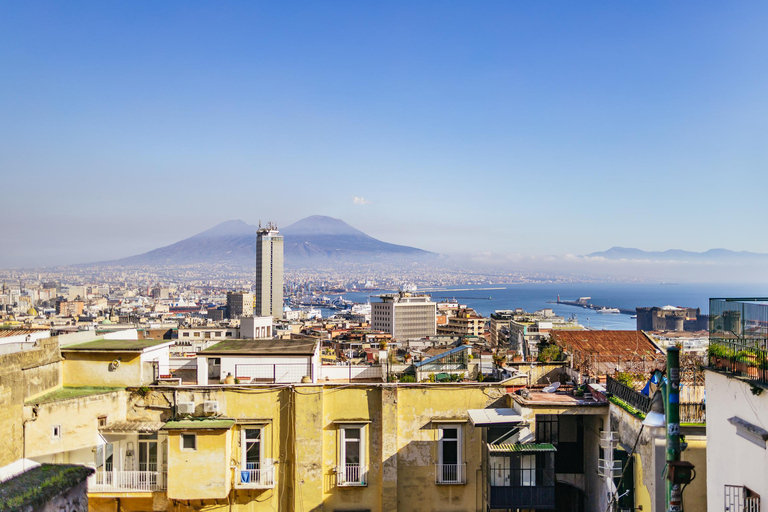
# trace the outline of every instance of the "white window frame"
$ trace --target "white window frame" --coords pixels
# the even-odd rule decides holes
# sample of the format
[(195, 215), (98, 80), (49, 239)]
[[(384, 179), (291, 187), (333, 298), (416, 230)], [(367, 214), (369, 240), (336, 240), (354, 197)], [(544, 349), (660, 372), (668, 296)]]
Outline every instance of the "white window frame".
[[(268, 430), (266, 424), (243, 424), (240, 428), (240, 461), (237, 467), (236, 486), (242, 488), (273, 488), (275, 484), (274, 460), (265, 458), (267, 451), (267, 436)], [(247, 468), (247, 430), (259, 430), (259, 468)], [(243, 472), (250, 472), (248, 478), (249, 482), (243, 482)]]
[[(367, 424), (363, 423), (346, 423), (339, 425), (339, 463), (337, 471), (337, 477), (338, 485), (343, 486), (367, 486)], [(348, 473), (346, 461), (346, 456), (347, 440), (346, 431), (353, 429), (360, 429), (359, 446), (359, 467), (357, 479), (353, 481), (348, 481), (347, 477)]]
[(53, 425), (51, 431), (51, 439), (55, 441), (58, 441), (62, 439), (62, 425), (58, 424), (59, 425)]
[[(454, 422), (454, 423), (437, 424), (437, 458), (438, 464), (436, 481), (440, 484), (462, 484), (466, 482), (466, 478), (463, 472), (463, 423)], [(453, 477), (444, 478), (446, 474), (443, 470), (444, 462), (444, 442), (456, 442), (457, 452), (457, 460), (456, 465), (458, 466)], [(446, 429), (456, 430), (456, 438), (444, 438)]]

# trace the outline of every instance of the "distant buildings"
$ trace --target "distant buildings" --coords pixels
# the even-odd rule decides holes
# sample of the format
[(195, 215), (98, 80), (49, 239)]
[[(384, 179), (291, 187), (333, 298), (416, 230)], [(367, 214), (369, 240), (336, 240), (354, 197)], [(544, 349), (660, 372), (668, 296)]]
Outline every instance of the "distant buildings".
[(229, 318), (234, 319), (244, 317), (252, 317), (254, 312), (254, 298), (251, 293), (241, 292), (227, 292), (227, 309)]
[(385, 295), (381, 297), (381, 301), (371, 303), (371, 315), (372, 329), (391, 333), (393, 338), (399, 340), (415, 339), (436, 336), (436, 305), (428, 295), (414, 295), (404, 292), (396, 294)]
[(271, 316), (279, 319), (283, 319), (283, 266), (284, 240), (275, 225), (269, 223), (266, 228), (259, 228), (257, 236), (255, 294), (255, 315), (260, 316)]
[(708, 329), (708, 319), (707, 315), (701, 315), (701, 308), (693, 308), (669, 306), (662, 307), (640, 307), (636, 308), (637, 318), (637, 329), (645, 331), (676, 331), (680, 332), (685, 331), (692, 332)]
[(438, 327), (437, 333), (442, 336), (482, 336), (484, 332), (487, 319), (477, 314), (472, 308), (460, 308), (454, 315), (447, 318), (447, 324), (443, 326)]

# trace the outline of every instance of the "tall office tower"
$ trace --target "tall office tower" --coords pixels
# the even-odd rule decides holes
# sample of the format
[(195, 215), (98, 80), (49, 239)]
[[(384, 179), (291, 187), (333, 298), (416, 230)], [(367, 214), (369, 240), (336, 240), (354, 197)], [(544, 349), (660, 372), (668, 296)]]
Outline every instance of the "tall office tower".
[(279, 319), (283, 319), (283, 262), (284, 240), (274, 223), (268, 223), (266, 228), (259, 228), (257, 235), (256, 266), (256, 280), (254, 303), (256, 316), (270, 316)]

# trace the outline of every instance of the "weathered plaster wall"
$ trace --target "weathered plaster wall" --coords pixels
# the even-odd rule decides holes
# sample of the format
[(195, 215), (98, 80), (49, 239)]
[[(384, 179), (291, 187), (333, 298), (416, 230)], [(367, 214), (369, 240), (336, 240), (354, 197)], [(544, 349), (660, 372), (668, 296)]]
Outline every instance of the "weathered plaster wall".
[(56, 337), (39, 341), (39, 347), (32, 349), (0, 356), (0, 408), (2, 412), (0, 416), (0, 466), (8, 464), (24, 456), (23, 423), (24, 404), (25, 400), (61, 386), (61, 358)]
[[(73, 387), (84, 386), (99, 386), (118, 387), (139, 386), (151, 383), (151, 375), (147, 376), (148, 382), (142, 381), (142, 367), (140, 353), (136, 352), (124, 353), (65, 352), (64, 373), (64, 385)], [(120, 358), (120, 365), (113, 370), (109, 363)]]
[(231, 446), (232, 439), (230, 430), (199, 430), (186, 432), (195, 434), (197, 445), (195, 450), (181, 448), (181, 433), (177, 431), (169, 431), (168, 438), (169, 459), (168, 464), (168, 484), (167, 495), (169, 499), (226, 499), (232, 487), (230, 461), (232, 453)]
[(67, 491), (50, 500), (43, 506), (33, 509), (36, 512), (88, 512), (89, 508), (87, 490), (87, 480), (84, 481)]
[[(26, 423), (26, 456), (41, 462), (69, 463), (62, 452), (95, 447), (97, 443), (98, 431), (98, 417), (107, 416), (107, 422), (124, 421), (126, 417), (127, 395), (125, 391), (119, 390), (106, 393), (40, 404), (34, 404), (33, 400), (25, 408), (27, 417), (34, 419)], [(53, 426), (61, 426), (61, 434), (59, 438), (52, 437)], [(54, 461), (51, 455), (60, 454)]]

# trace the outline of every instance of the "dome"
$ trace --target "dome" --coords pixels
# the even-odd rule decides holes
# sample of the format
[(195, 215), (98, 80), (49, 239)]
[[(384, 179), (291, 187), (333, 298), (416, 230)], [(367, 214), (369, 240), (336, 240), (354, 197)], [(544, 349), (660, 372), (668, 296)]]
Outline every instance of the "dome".
[(104, 319), (100, 324), (103, 325), (111, 325), (113, 322), (108, 319)]
[(39, 314), (38, 313), (34, 307), (30, 307), (27, 312), (27, 315), (35, 317)]

